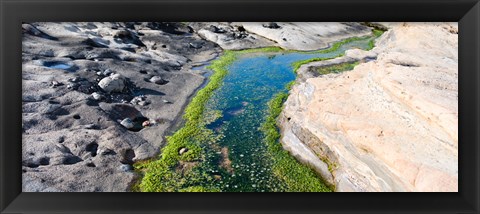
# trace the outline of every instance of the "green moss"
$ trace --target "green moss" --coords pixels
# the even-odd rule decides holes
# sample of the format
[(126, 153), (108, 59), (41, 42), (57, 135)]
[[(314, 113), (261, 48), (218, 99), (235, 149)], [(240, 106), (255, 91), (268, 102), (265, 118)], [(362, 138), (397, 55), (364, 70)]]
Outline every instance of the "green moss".
[(273, 171), (276, 176), (285, 182), (288, 192), (330, 192), (332, 191), (312, 169), (307, 166), (300, 163), (285, 150), (283, 148), (279, 142), (280, 134), (277, 127), (276, 122), (278, 115), (281, 113), (283, 104), (289, 94), (283, 92), (276, 95), (269, 103), (269, 113), (266, 121), (261, 128), (265, 135), (265, 142), (267, 146), (269, 154), (272, 158), (273, 162)]
[(336, 58), (341, 56), (344, 54), (341, 54), (334, 57), (326, 58), (313, 58), (305, 60), (303, 60), (292, 63), (293, 69), (294, 72), (298, 72), (297, 71), (301, 66), (301, 65), (309, 63), (318, 61), (322, 61)]
[(327, 66), (323, 66), (316, 68), (315, 72), (322, 75), (333, 73), (339, 73), (345, 71), (352, 70), (355, 66), (359, 64), (358, 60), (354, 62), (349, 62), (332, 65)]

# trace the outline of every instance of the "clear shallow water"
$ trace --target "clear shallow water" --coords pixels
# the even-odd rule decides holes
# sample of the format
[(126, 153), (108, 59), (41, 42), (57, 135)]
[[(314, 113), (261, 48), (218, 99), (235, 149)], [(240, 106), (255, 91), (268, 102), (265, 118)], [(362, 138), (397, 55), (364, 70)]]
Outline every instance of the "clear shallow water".
[(313, 58), (329, 58), (337, 56), (348, 49), (355, 48), (367, 49), (369, 38), (345, 44), (335, 51), (328, 53), (301, 52), (287, 53), (258, 53), (244, 54), (227, 68), (229, 72), (224, 79), (222, 86), (216, 90), (206, 104), (205, 114), (215, 111), (221, 112), (221, 117), (206, 127), (215, 131), (216, 135), (223, 136), (218, 143), (219, 148), (228, 149), (228, 155), (231, 162), (231, 170), (217, 169), (222, 179), (215, 185), (224, 191), (251, 191), (262, 192), (281, 191), (285, 189), (285, 184), (273, 174), (271, 157), (268, 156), (266, 145), (263, 141), (264, 136), (260, 128), (264, 122), (268, 112), (268, 103), (277, 93), (286, 92), (286, 85), (295, 79), (292, 63)]
[(275, 94), (286, 91), (286, 85), (295, 79), (292, 63), (313, 58), (328, 58), (337, 56), (348, 49), (355, 48), (367, 49), (369, 39), (347, 43), (334, 52), (326, 53), (299, 52), (291, 53), (261, 53), (245, 54), (228, 67), (229, 72), (225, 78), (221, 87), (216, 90), (206, 104), (206, 112), (213, 111), (221, 111), (222, 117), (206, 126), (222, 137), (218, 143), (221, 148), (228, 149), (232, 169), (230, 173), (223, 171), (221, 181), (216, 185), (223, 191), (251, 191), (262, 192), (281, 191), (285, 189), (285, 185), (272, 173), (272, 162), (267, 152), (266, 145), (263, 141), (264, 135), (260, 129), (267, 116), (268, 104)]
[(68, 71), (73, 71), (75, 70), (75, 66), (67, 64), (68, 63), (58, 62), (44, 62), (43, 65), (49, 68), (58, 69), (60, 69)]

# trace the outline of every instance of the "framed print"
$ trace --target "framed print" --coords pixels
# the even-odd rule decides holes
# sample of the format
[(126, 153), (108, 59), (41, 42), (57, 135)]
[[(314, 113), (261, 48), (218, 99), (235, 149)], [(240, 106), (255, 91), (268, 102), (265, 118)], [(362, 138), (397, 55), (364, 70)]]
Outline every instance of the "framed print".
[(103, 213), (216, 213), (230, 212), (247, 213), (302, 213), (413, 212), (478, 213), (478, 122), (479, 36), (480, 6), (478, 1), (300, 1), (115, 1), (5, 1), (1, 2), (1, 173), (1, 213)]

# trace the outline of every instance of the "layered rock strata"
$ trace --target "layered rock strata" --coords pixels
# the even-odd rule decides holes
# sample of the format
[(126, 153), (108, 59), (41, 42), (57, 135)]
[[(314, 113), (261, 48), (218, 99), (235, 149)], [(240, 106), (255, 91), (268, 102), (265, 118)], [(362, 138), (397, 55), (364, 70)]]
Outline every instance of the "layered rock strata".
[[(326, 181), (335, 186), (337, 191), (438, 191), (453, 192), (458, 191), (458, 25), (454, 23), (383, 23), (390, 29), (377, 40), (375, 48), (371, 51), (349, 50), (343, 58), (303, 65), (298, 71), (300, 77), (292, 89), (279, 120), (282, 135), (281, 142), (283, 146), (299, 159), (315, 168)], [(366, 61), (353, 69), (340, 74), (316, 75), (309, 74), (311, 67), (322, 66), (360, 59)]]

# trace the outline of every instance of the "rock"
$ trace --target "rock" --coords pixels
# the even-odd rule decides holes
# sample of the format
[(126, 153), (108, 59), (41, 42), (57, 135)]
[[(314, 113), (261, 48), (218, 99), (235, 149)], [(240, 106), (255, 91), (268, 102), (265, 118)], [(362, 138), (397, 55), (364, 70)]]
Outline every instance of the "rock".
[(126, 118), (120, 122), (121, 125), (128, 129), (130, 129), (134, 127), (134, 125), (133, 121), (129, 118)]
[(262, 26), (266, 28), (274, 29), (278, 29), (281, 28), (277, 23), (273, 22), (269, 22), (268, 24), (263, 24)]
[(120, 170), (125, 172), (129, 172), (133, 170), (133, 169), (132, 165), (126, 164), (121, 164), (119, 167)]
[(188, 151), (188, 148), (184, 148), (186, 147), (182, 148), (179, 150), (179, 155), (181, 155)]
[[(371, 34), (371, 28), (357, 23), (345, 23), (323, 22), (285, 22), (272, 24), (268, 24), (259, 22), (242, 22), (241, 25), (249, 32), (276, 42), (275, 46), (279, 46), (285, 49), (302, 50), (316, 50), (329, 47), (331, 43), (344, 39), (354, 37), (359, 37)], [(276, 24), (281, 28), (276, 28)], [(271, 28), (268, 26), (270, 26), (275, 28)]]
[(159, 76), (154, 76), (150, 78), (149, 81), (156, 84), (163, 85), (161, 84), (165, 84), (168, 82)]
[(122, 92), (125, 87), (125, 81), (124, 77), (119, 74), (114, 74), (114, 75), (107, 77), (103, 78), (98, 84), (98, 86), (108, 93), (115, 92)]
[(95, 92), (91, 94), (92, 98), (95, 100), (99, 101), (105, 98), (104, 96), (97, 92)]
[[(331, 175), (337, 191), (409, 191), (458, 192), (458, 35), (449, 31), (449, 27), (458, 28), (456, 23), (391, 23), (391, 28), (376, 41), (376, 47), (368, 53), (361, 51), (349, 51), (350, 56), (356, 55), (366, 57), (376, 56), (375, 60), (357, 65), (353, 70), (336, 75), (308, 78), (299, 82), (293, 86), (279, 119), (282, 145), (296, 157), (300, 157), (328, 179)], [(297, 72), (301, 73), (308, 69), (308, 65), (301, 67)], [(329, 168), (322, 160), (328, 160)]]
[(103, 71), (103, 75), (108, 76), (114, 72), (110, 69), (107, 69)]
[(147, 127), (151, 125), (151, 124), (149, 120), (145, 121), (142, 123), (143, 128), (144, 127)]
[[(162, 136), (166, 136), (175, 126), (183, 114), (183, 110), (200, 85), (204, 82), (204, 77), (179, 70), (192, 64), (207, 61), (221, 53), (221, 49), (212, 42), (203, 40), (197, 33), (182, 35), (164, 33), (157, 30), (142, 30), (143, 35), (137, 32), (141, 23), (135, 23), (132, 33), (149, 47), (140, 47), (126, 39), (112, 37), (116, 32), (125, 28), (125, 23), (98, 22), (94, 23), (95, 28), (85, 27), (86, 23), (39, 22), (24, 25), (26, 29), (22, 35), (22, 102), (23, 119), (22, 124), (22, 169), (22, 191), (27, 192), (37, 191), (82, 192), (102, 191), (107, 192), (129, 192), (131, 184), (138, 178), (136, 174), (119, 170), (120, 164), (155, 157), (166, 142)], [(97, 84), (105, 77), (110, 77), (108, 69), (125, 77), (123, 92), (130, 93), (108, 93)], [(134, 108), (139, 108), (144, 113), (155, 118), (165, 118), (159, 128), (146, 128), (139, 132), (135, 132), (136, 128), (140, 128), (145, 116)], [(48, 68), (44, 62), (57, 62), (68, 65), (75, 65), (79, 69), (68, 71)], [(169, 82), (160, 89), (148, 81), (152, 74), (162, 77)], [(121, 99), (130, 102), (137, 94), (147, 94), (148, 100), (139, 101), (137, 105), (121, 104)], [(161, 106), (139, 106), (150, 102), (161, 105), (164, 94), (175, 95), (168, 99), (176, 104)], [(128, 131), (119, 123), (126, 118), (141, 121)], [(86, 151), (88, 144), (94, 141), (98, 143), (98, 151), (94, 158), (92, 151)], [(94, 101), (93, 92), (106, 96), (100, 101)], [(201, 49), (189, 48), (188, 43), (203, 44)], [(64, 84), (53, 89), (53, 80)], [(47, 40), (47, 34), (55, 36), (56, 40)], [(124, 161), (125, 151), (129, 151), (128, 158)], [(76, 113), (82, 117), (78, 120), (73, 117)], [(158, 50), (151, 48), (157, 42)], [(145, 69), (146, 74), (137, 73)], [(83, 79), (73, 80), (76, 76)], [(135, 50), (135, 53), (123, 50)], [(70, 77), (74, 82), (67, 81)], [(127, 62), (122, 59), (132, 59)], [(108, 44), (107, 48), (101, 44)]]

